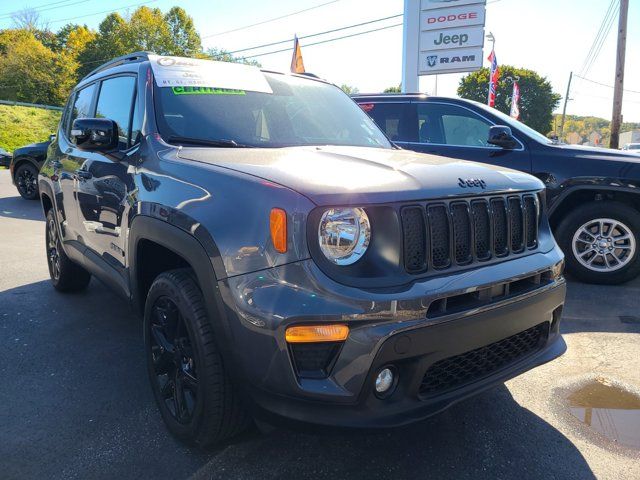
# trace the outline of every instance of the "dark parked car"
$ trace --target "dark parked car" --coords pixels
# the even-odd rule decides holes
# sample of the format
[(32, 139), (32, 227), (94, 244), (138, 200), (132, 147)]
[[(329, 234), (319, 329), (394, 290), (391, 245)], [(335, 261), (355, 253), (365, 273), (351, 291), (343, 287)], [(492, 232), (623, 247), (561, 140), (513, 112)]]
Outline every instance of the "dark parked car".
[(0, 148), (0, 167), (9, 167), (11, 161), (12, 155), (3, 148)]
[(39, 199), (37, 179), (39, 171), (46, 158), (48, 148), (51, 142), (48, 141), (44, 142), (31, 144), (17, 149), (13, 152), (13, 158), (10, 164), (11, 177), (21, 196), (26, 199), (31, 200)]
[(608, 149), (557, 144), (523, 124), (494, 109), (473, 101), (413, 94), (399, 95), (378, 94), (354, 96), (356, 100), (398, 146), (419, 152), (492, 164), (496, 166), (515, 169), (530, 173), (541, 179), (546, 186), (550, 221), (554, 233), (567, 258), (567, 270), (582, 281), (607, 284), (621, 283), (636, 277), (640, 271), (640, 159), (636, 155)]
[(60, 292), (85, 289), (93, 274), (123, 296), (142, 315), (149, 379), (162, 416), (173, 435), (199, 445), (208, 445), (243, 430), (252, 417), (272, 423), (282, 419), (313, 424), (375, 427), (405, 424), (439, 412), (450, 405), (561, 355), (566, 348), (559, 329), (565, 294), (563, 255), (550, 233), (542, 181), (522, 172), (414, 153), (395, 148), (367, 115), (336, 86), (305, 76), (267, 72), (249, 66), (138, 53), (113, 60), (88, 75), (74, 88), (38, 180), (47, 221), (46, 242), (51, 282)]

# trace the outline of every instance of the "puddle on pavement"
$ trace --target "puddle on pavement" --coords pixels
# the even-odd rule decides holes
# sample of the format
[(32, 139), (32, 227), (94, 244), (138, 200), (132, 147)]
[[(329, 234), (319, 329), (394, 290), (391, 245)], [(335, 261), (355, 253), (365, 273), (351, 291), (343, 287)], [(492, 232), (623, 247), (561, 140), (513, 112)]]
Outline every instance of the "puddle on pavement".
[(640, 449), (640, 397), (632, 393), (613, 385), (606, 380), (600, 378), (587, 384), (578, 390), (570, 394), (568, 398), (571, 414), (593, 429), (620, 444)]

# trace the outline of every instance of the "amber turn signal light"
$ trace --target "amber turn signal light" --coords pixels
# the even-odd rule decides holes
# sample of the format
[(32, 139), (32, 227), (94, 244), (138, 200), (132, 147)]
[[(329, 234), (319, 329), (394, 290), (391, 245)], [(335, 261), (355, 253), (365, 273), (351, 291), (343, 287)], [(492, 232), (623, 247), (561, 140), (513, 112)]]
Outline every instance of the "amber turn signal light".
[(285, 336), (287, 343), (305, 343), (334, 342), (346, 340), (349, 334), (349, 326), (341, 324), (330, 324), (326, 325), (303, 325), (287, 327)]
[(272, 208), (270, 215), (270, 229), (272, 242), (275, 250), (281, 253), (286, 253), (287, 249), (287, 216), (285, 210), (278, 208)]

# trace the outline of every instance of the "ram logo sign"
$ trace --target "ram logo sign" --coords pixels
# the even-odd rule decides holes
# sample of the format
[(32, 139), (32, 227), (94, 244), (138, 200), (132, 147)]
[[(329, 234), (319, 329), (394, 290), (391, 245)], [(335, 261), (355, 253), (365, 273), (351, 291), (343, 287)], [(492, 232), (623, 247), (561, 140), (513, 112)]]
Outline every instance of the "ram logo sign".
[(419, 65), (421, 74), (428, 74), (438, 72), (449, 73), (474, 70), (482, 67), (482, 47), (470, 49), (451, 49), (438, 51), (438, 55), (432, 55), (427, 52), (421, 52), (421, 56)]

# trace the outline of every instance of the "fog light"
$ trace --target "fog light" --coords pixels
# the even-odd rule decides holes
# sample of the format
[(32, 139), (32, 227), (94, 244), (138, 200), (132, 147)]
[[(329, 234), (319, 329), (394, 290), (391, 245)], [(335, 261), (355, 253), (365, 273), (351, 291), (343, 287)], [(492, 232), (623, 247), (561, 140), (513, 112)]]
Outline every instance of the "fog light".
[(386, 394), (391, 389), (394, 384), (395, 377), (393, 371), (389, 368), (383, 368), (378, 374), (375, 381), (375, 387), (376, 393), (381, 394)]

